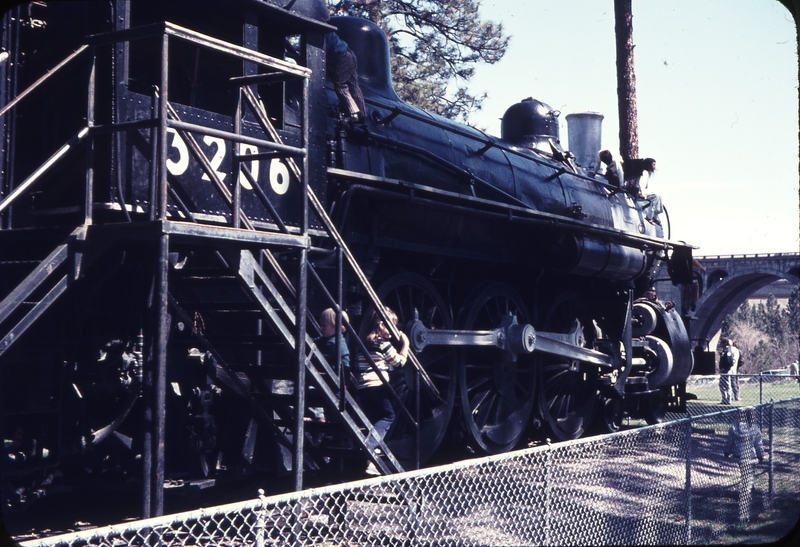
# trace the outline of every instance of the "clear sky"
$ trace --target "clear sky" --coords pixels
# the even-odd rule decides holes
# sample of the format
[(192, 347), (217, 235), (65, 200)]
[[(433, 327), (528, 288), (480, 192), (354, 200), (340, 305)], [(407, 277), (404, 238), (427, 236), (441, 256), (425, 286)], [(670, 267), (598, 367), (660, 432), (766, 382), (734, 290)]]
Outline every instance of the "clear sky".
[[(696, 255), (791, 252), (800, 251), (798, 180), (798, 75), (796, 30), (790, 14), (777, 0), (634, 0), (632, 9), (640, 156), (657, 158), (655, 182), (670, 216), (673, 238), (699, 246)], [(561, 111), (561, 141), (567, 148), (566, 114), (587, 111), (603, 113), (603, 147), (619, 152), (613, 0), (482, 0), (482, 17), (501, 22), (512, 39), (504, 59), (495, 65), (479, 67), (469, 87), (475, 93), (488, 92), (483, 109), (471, 117), (472, 123), (494, 135), (500, 135), (500, 119), (507, 108), (530, 95)]]

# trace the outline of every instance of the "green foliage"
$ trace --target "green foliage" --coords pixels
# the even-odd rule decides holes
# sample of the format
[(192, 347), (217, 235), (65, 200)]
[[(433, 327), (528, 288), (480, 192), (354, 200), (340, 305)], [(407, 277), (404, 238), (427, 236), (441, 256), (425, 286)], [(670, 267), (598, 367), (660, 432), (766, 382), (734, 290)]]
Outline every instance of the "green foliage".
[[(753, 373), (757, 371), (767, 370), (771, 368), (776, 368), (773, 364), (773, 353), (771, 349), (765, 342), (763, 339), (758, 341), (757, 345), (751, 352), (748, 357), (752, 363)], [(744, 368), (747, 368), (747, 363), (745, 363)], [(741, 373), (745, 373), (744, 371), (740, 371)]]
[[(720, 340), (725, 340), (733, 337), (733, 329), (736, 321), (732, 315), (727, 315), (722, 323), (721, 329)], [(738, 308), (737, 312), (741, 309), (742, 308)], [(746, 302), (743, 306), (747, 306)], [(737, 313), (735, 311), (734, 315)]]
[(363, 17), (377, 23), (385, 32), (390, 43), (392, 72), (395, 89), (402, 99), (417, 106), (450, 118), (466, 121), (470, 113), (479, 110), (486, 95), (475, 96), (468, 91), (467, 84), (474, 74), (476, 63), (494, 64), (502, 58), (508, 45), (509, 37), (505, 36), (502, 24), (481, 20), (479, 12), (480, 0), (327, 0), (332, 14)]
[(795, 287), (790, 295), (787, 306), (788, 310), (788, 315), (789, 327), (791, 331), (796, 333), (800, 332), (800, 287)]
[(739, 372), (745, 374), (757, 373), (763, 370), (777, 368), (785, 368), (799, 357), (798, 335), (800, 331), (800, 289), (794, 288), (786, 307), (781, 307), (774, 295), (770, 295), (765, 303), (750, 306), (746, 301), (732, 314), (727, 316), (723, 322), (721, 332), (721, 339), (733, 338), (744, 355), (744, 364)]

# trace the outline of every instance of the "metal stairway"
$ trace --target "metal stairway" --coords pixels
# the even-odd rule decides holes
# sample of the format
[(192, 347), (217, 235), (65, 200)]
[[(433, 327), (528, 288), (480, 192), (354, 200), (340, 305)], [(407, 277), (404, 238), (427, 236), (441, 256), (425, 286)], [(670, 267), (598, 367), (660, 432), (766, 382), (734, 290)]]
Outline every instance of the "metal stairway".
[[(172, 273), (170, 283), (170, 308), (175, 316), (195, 330), (194, 336), (205, 351), (212, 355), (216, 365), (226, 371), (224, 381), (241, 396), (247, 399), (255, 417), (267, 426), (292, 434), (291, 427), (295, 403), (293, 396), (270, 389), (275, 382), (288, 382), (293, 392), (293, 369), (285, 364), (296, 350), (296, 298), (287, 288), (279, 286), (273, 279), (289, 279), (284, 272), (268, 274), (249, 249), (221, 251), (219, 258), (225, 262), (218, 268), (207, 268), (203, 274), (189, 267), (190, 260), (184, 269)], [(304, 362), (309, 386), (313, 386), (313, 397), (307, 400), (307, 407), (325, 407), (326, 426), (314, 422), (305, 424), (318, 430), (332, 427), (350, 436), (355, 446), (366, 452), (367, 437), (375, 430), (350, 392), (343, 388), (341, 371), (324, 357), (313, 341), (314, 337), (306, 333), (304, 344), (306, 358)], [(265, 322), (256, 336), (254, 329), (246, 333), (224, 332), (209, 325), (221, 325), (220, 310), (224, 313), (249, 314), (254, 322), (262, 318)], [(383, 473), (402, 472), (402, 467), (383, 441), (378, 440), (384, 455), (366, 454)], [(306, 452), (306, 464), (312, 469), (322, 466), (317, 455), (326, 456), (324, 449), (310, 446)], [(269, 267), (281, 267), (265, 260)], [(209, 328), (197, 328), (198, 321)], [(285, 437), (284, 446), (289, 447), (290, 441)], [(307, 320), (314, 326), (313, 316)], [(209, 294), (217, 294), (214, 300)]]
[[(86, 223), (77, 227), (43, 259), (33, 258), (27, 264), (39, 263), (21, 279), (0, 303), (0, 356), (66, 292), (71, 283), (80, 279), (91, 264), (127, 227), (137, 231), (148, 223), (127, 215), (128, 225), (105, 226), (91, 219), (91, 200), (87, 198)], [(237, 287), (246, 297), (239, 301), (243, 313), (256, 313), (264, 323), (264, 339), (257, 341), (260, 346), (271, 343), (282, 345), (289, 354), (298, 351), (297, 331), (299, 318), (295, 311), (304, 297), (282, 269), (273, 252), (281, 249), (279, 240), (275, 245), (252, 250), (252, 246), (220, 244), (214, 252), (220, 271), (213, 274), (210, 283)], [(403, 467), (383, 441), (378, 440), (383, 454), (370, 453), (366, 448), (368, 438), (375, 430), (354, 398), (343, 386), (341, 373), (320, 353), (309, 334), (303, 328), (304, 338), (300, 344), (305, 355), (303, 363), (314, 397), (308, 404), (323, 404), (331, 426), (340, 428), (352, 439), (353, 445), (368, 457), (383, 474), (403, 471)], [(301, 417), (305, 411), (295, 412), (292, 404), (276, 405), (275, 396), (264, 389), (254, 391), (250, 386), (265, 384), (256, 367), (239, 366), (219, 345), (225, 342), (209, 333), (197, 332), (192, 335), (214, 360), (229, 386), (247, 400), (255, 419), (273, 429), (279, 442), (287, 449), (299, 444), (309, 466), (314, 467), (325, 449), (303, 444), (303, 440), (311, 438)], [(333, 251), (340, 254), (380, 313), (387, 315), (367, 279), (314, 193), (309, 187), (307, 197), (312, 210), (324, 227)], [(217, 178), (214, 171), (188, 131), (178, 129), (219, 193), (233, 210), (233, 230), (260, 231), (238, 207), (236, 193)], [(13, 201), (36, 185), (41, 186), (57, 162), (75, 152), (77, 143), (92, 142), (91, 118), (89, 128), (79, 131), (80, 142), (69, 142), (49, 159), (11, 195), (0, 202), (2, 209), (10, 208)], [(179, 292), (184, 281), (174, 269), (169, 274), (169, 310), (189, 325), (195, 320), (185, 309), (187, 303)], [(260, 98), (243, 82), (242, 95), (265, 131), (277, 145), (282, 145), (279, 134), (272, 126)], [(179, 212), (182, 224), (203, 225), (193, 216), (191, 205), (182, 202), (166, 177), (164, 193)], [(271, 208), (270, 215), (277, 218), (278, 232), (297, 239), (297, 234), (285, 226)], [(162, 234), (179, 223), (173, 214), (173, 220), (156, 222), (161, 228), (151, 234)], [(416, 367), (427, 386), (437, 392), (416, 358), (412, 356), (409, 363)], [(287, 161), (292, 175), (299, 181), (304, 174), (290, 156)], [(174, 121), (180, 122), (177, 113), (164, 97), (165, 114)], [(254, 188), (258, 186), (243, 163), (239, 170)], [(336, 298), (323, 288), (334, 308), (341, 309), (341, 296)], [(307, 324), (316, 325), (309, 311), (304, 317)], [(203, 245), (215, 245), (213, 237), (205, 237)], [(13, 238), (16, 230), (4, 230), (4, 237)], [(59, 66), (59, 68), (83, 52), (83, 48)], [(213, 308), (214, 300), (205, 300), (204, 305)], [(263, 206), (270, 208), (269, 201), (262, 195)], [(1, 115), (9, 111), (13, 104), (3, 107)], [(308, 264), (316, 282), (320, 278)], [(192, 231), (180, 228), (182, 236)], [(10, 264), (0, 264), (6, 273)], [(87, 194), (92, 186), (87, 181)], [(413, 420), (407, 408), (404, 412)]]

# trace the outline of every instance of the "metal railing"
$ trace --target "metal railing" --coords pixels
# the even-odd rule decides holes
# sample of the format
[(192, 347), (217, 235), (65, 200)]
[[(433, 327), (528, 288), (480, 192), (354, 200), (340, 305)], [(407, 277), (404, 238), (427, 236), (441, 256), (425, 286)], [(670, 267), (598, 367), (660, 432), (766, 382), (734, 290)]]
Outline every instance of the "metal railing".
[(764, 253), (742, 254), (716, 255), (706, 255), (694, 257), (700, 260), (717, 260), (722, 259), (745, 258), (779, 258), (783, 257), (794, 258), (800, 255), (796, 252), (779, 252), (777, 253)]
[[(169, 198), (178, 201), (175, 196), (170, 194), (166, 164), (168, 156), (167, 131), (169, 127), (185, 136), (191, 133), (217, 137), (234, 145), (249, 144), (268, 150), (273, 158), (305, 157), (308, 137), (306, 111), (301, 112), (303, 121), (299, 147), (286, 146), (267, 139), (249, 137), (238, 132), (222, 131), (179, 120), (173, 111), (171, 116), (167, 84), (170, 70), (169, 55), (170, 39), (188, 42), (219, 54), (226, 55), (237, 61), (246, 61), (272, 71), (273, 80), (297, 78), (303, 81), (302, 106), (308, 103), (308, 80), (311, 73), (309, 69), (166, 22), (93, 36), (88, 45), (84, 45), (0, 109), (0, 117), (26, 101), (45, 100), (31, 93), (58, 73), (74, 59), (89, 55), (89, 70), (86, 84), (87, 126), (78, 128), (76, 135), (42, 164), (25, 180), (16, 185), (11, 193), (0, 201), (0, 211), (9, 208), (19, 197), (32, 189), (54, 166), (88, 137), (90, 141), (98, 135), (106, 133), (131, 132), (146, 129), (153, 130), (154, 159), (149, 194), (152, 198), (150, 205), (150, 218), (167, 219)], [(161, 72), (155, 95), (156, 103), (151, 119), (100, 125), (95, 124), (95, 109), (97, 48), (112, 46), (119, 43), (143, 40), (160, 40)], [(229, 190), (220, 180), (202, 152), (196, 152), (195, 158), (231, 208), (231, 224), (237, 228), (240, 220), (246, 221), (239, 200), (241, 177), (232, 176), (234, 190)], [(92, 179), (87, 177), (86, 190), (87, 221), (91, 222), (91, 203)], [(233, 168), (237, 172), (240, 165), (239, 155), (232, 164)], [(249, 82), (243, 81), (238, 84), (246, 87)]]
[[(377, 295), (328, 216), (322, 203), (308, 186), (306, 163), (308, 159), (308, 103), (310, 70), (167, 22), (91, 36), (89, 45), (83, 46), (0, 110), (0, 117), (20, 104), (42, 99), (31, 93), (56, 73), (65, 74), (62, 69), (78, 57), (87, 57), (89, 66), (86, 93), (88, 125), (0, 201), (0, 212), (10, 208), (36, 186), (42, 184), (58, 162), (75, 152), (79, 144), (92, 143), (97, 136), (109, 133), (121, 135), (145, 131), (149, 134), (152, 153), (149, 168), (142, 171), (149, 173), (147, 211), (150, 220), (167, 220), (173, 223), (210, 224), (213, 231), (202, 233), (222, 235), (223, 228), (264, 229), (285, 234), (285, 245), (308, 247), (308, 202), (326, 234), (339, 254), (338, 286), (329, 292), (305, 256), (302, 261), (337, 312), (343, 309), (342, 270), (349, 267), (362, 286), (371, 304), (386, 317), (386, 312)], [(234, 84), (239, 90), (236, 112), (232, 117), (233, 131), (224, 131), (183, 120), (171, 101), (168, 86), (170, 70), (170, 43), (177, 40), (190, 43), (227, 57), (236, 62), (246, 61), (270, 72), (234, 78), (221, 84)], [(159, 46), (160, 69), (151, 99), (153, 106), (150, 117), (133, 121), (96, 125), (94, 107), (97, 84), (95, 76), (98, 49), (138, 41), (150, 41)], [(186, 150), (186, 161), (193, 160), (210, 183), (224, 212), (210, 221), (186, 204), (175, 189), (179, 182), (168, 166), (168, 131), (173, 131)], [(286, 145), (271, 122), (254, 87), (267, 82), (273, 83), (293, 79), (302, 81), (301, 126), (298, 146)], [(279, 158), (284, 161), (293, 178), (303, 188), (300, 227), (288, 227), (255, 179), (252, 167), (255, 162)], [(222, 180), (194, 135), (213, 137), (226, 143), (232, 155), (227, 181)], [(302, 304), (301, 316), (306, 316), (307, 305), (297, 288), (306, 286), (305, 274), (293, 285), (269, 250), (262, 250), (266, 261), (282, 282), (287, 296), (296, 306)], [(271, 222), (258, 224), (249, 218), (243, 207), (242, 186), (251, 188)], [(392, 389), (393, 397), (415, 431), (415, 444), (419, 444), (419, 410), (409, 410)], [(260, 139), (244, 134), (241, 123), (246, 111), (254, 115), (264, 134)], [(409, 358), (425, 388), (437, 396), (437, 389), (414, 354)], [(92, 177), (86, 175), (84, 224), (92, 223)], [(129, 220), (134, 208), (126, 204), (121, 186), (117, 191), (118, 207)], [(375, 462), (384, 473), (400, 467), (396, 461), (389, 467), (379, 459)], [(264, 153), (245, 154), (240, 149), (245, 145), (268, 151)], [(303, 369), (313, 351), (298, 358), (298, 369)], [(283, 243), (274, 232), (269, 238), (264, 236), (258, 241)], [(345, 390), (333, 387), (341, 398), (340, 406), (345, 407)], [(330, 376), (343, 385), (342, 370)], [(307, 318), (312, 331), (317, 327), (310, 312)], [(393, 459), (387, 447), (379, 441), (388, 459)], [(298, 428), (302, 427), (302, 411), (297, 416)], [(301, 458), (296, 472), (302, 474), (303, 464)], [(418, 447), (413, 465), (419, 467)], [(355, 338), (358, 333), (347, 323), (348, 328)], [(290, 327), (296, 331), (299, 327), (294, 322)], [(304, 338), (304, 326), (298, 337)], [(303, 238), (290, 239), (299, 233)], [(229, 231), (226, 237), (237, 237)], [(9, 345), (0, 343), (0, 350)]]
[[(751, 407), (762, 439), (763, 460), (726, 458), (734, 425), (742, 419), (744, 409), (733, 409), (603, 436), (566, 442), (424, 470), (305, 491), (100, 528), (22, 543), (26, 547), (108, 545), (484, 545), (647, 544), (726, 544), (749, 532), (746, 524), (780, 508), (795, 507), (800, 486), (800, 398)], [(758, 542), (777, 541), (794, 526), (798, 510), (778, 521)]]

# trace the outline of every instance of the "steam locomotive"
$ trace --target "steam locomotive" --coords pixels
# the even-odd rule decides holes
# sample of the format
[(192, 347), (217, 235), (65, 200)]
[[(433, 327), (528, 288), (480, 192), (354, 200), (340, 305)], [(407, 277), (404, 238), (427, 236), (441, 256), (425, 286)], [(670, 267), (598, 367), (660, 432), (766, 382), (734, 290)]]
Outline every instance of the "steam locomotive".
[[(665, 261), (675, 285), (691, 282), (692, 247), (664, 236), (669, 227), (646, 222), (643, 202), (593, 174), (599, 139), (576, 129), (578, 156), (561, 147), (557, 112), (540, 100), (526, 99), (505, 111), (500, 139), (401, 102), (392, 88), (387, 38), (377, 25), (354, 17), (329, 17), (323, 0), (241, 0), (226, 2), (112, 0), (108, 2), (30, 2), (7, 11), (2, 28), (2, 183), (0, 199), (0, 372), (2, 379), (3, 509), (23, 508), (46, 494), (88, 482), (140, 486), (145, 516), (163, 511), (164, 491), (199, 491), (240, 477), (294, 475), (294, 488), (304, 486), (303, 471), (329, 477), (349, 459), (370, 458), (386, 473), (442, 460), (442, 439), (450, 438), (478, 453), (502, 453), (536, 438), (574, 439), (589, 431), (617, 431), (626, 415), (657, 423), (667, 410), (682, 411), (693, 357), (683, 320), (674, 308), (643, 297), (656, 269)], [(366, 453), (370, 429), (341, 365), (319, 354), (317, 312), (334, 306), (353, 354), (358, 353), (372, 313), (391, 308), (410, 340), (413, 357), (391, 380), (398, 417), (381, 445), (384, 454)], [(326, 75), (325, 41), (335, 32), (355, 54), (367, 111), (363, 121), (348, 120)]]

